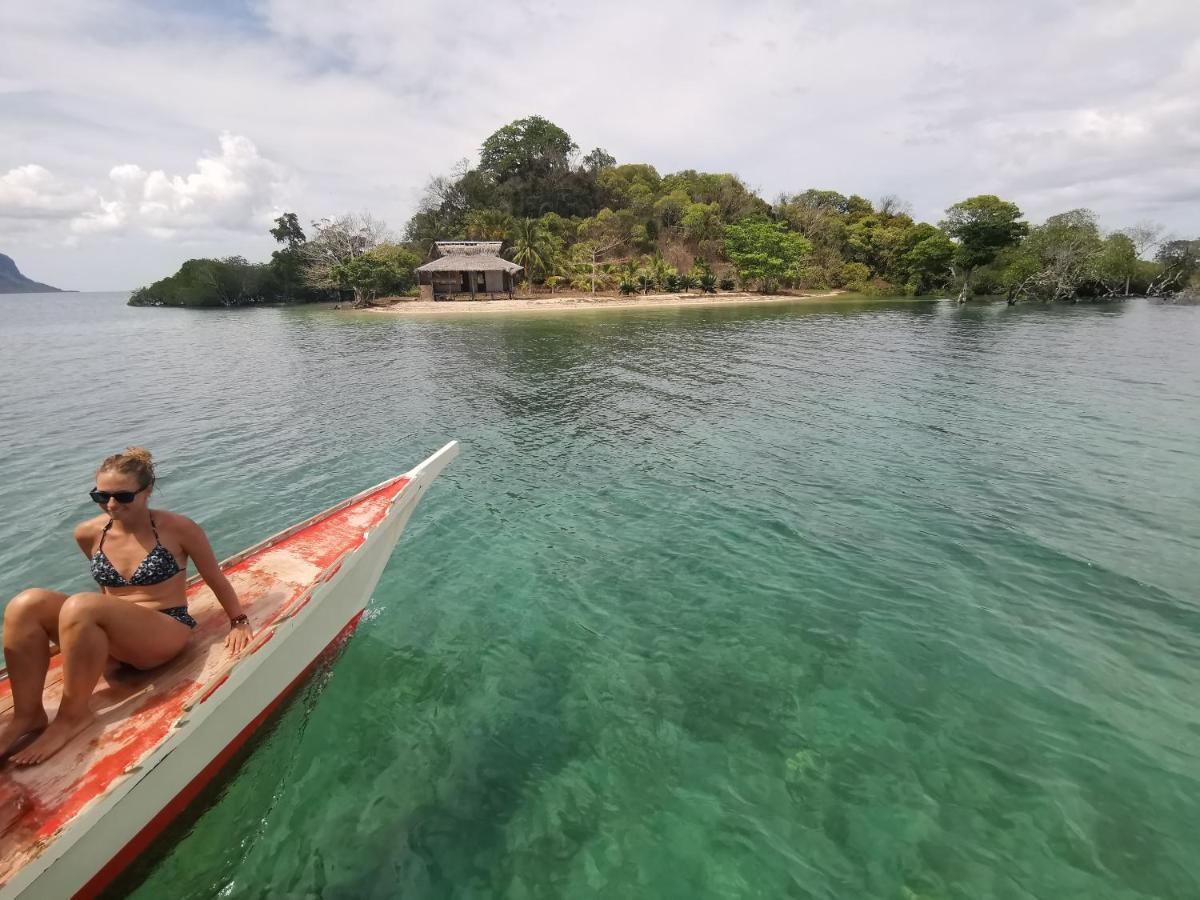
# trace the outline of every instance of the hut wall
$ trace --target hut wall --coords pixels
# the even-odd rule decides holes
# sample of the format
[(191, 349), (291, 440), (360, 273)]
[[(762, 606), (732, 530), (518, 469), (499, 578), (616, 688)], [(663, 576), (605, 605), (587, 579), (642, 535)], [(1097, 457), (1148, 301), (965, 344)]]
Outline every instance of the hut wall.
[(457, 272), (448, 272), (440, 271), (431, 273), (432, 275), (433, 289), (435, 296), (442, 296), (453, 295), (459, 292), (461, 288), (461, 273)]
[(490, 293), (500, 293), (505, 291), (504, 284), (504, 273), (501, 271), (489, 271), (485, 273), (486, 277), (486, 291)]

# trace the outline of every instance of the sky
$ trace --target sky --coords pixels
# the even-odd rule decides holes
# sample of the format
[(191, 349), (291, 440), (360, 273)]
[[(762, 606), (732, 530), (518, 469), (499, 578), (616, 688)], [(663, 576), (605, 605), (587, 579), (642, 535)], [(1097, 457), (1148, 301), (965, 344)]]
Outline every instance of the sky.
[(67, 289), (125, 291), (170, 274), (188, 257), (237, 255), (265, 260), (274, 246), (266, 230), (282, 211), (296, 211), (303, 223), (348, 212), (370, 212), (401, 233), (430, 177), (476, 157), (483, 138), (510, 121), (537, 113), (562, 126), (585, 151), (600, 145), (622, 162), (647, 162), (663, 173), (685, 168), (734, 172), (767, 199), (813, 187), (908, 200), (917, 218), (936, 222), (950, 203), (985, 192), (1017, 202), (1034, 223), (1064, 209), (1091, 207), (1108, 230), (1151, 221), (1178, 237), (1200, 237), (1200, 11), (1195, 0), (885, 0), (776, 2), (697, 0), (584, 3), (273, 0), (8, 0), (0, 6), (0, 246), (29, 277)]

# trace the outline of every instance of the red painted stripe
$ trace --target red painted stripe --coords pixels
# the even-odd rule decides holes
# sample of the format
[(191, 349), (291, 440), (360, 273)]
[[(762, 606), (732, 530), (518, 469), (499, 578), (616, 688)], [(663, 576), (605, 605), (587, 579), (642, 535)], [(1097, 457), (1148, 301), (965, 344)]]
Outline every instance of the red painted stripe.
[(159, 813), (73, 896), (78, 899), (95, 897), (150, 844), (177, 815), (181, 813), (259, 726), (312, 670), (322, 657), (334, 649), (339, 642), (354, 631), (363, 613), (360, 611), (290, 684), (253, 719), (224, 749), (213, 758), (183, 790), (164, 806)]
[(228, 679), (230, 673), (226, 673), (213, 685), (204, 691), (197, 702), (201, 704), (207, 701)]
[(258, 652), (263, 647), (274, 637), (277, 632), (273, 629), (260, 641), (250, 650), (251, 655)]

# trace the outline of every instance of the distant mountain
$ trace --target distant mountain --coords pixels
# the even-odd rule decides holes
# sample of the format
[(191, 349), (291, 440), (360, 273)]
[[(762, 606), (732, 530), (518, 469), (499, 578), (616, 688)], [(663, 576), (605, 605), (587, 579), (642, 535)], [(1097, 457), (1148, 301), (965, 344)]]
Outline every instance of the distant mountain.
[(0, 252), (0, 294), (9, 293), (24, 293), (59, 292), (60, 289), (28, 279), (21, 273), (12, 259)]

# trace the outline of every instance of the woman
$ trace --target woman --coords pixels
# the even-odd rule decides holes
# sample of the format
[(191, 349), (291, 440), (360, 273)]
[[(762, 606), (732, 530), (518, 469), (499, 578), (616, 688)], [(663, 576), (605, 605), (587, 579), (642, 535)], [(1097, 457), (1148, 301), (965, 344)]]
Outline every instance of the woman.
[[(3, 647), (13, 696), (14, 718), (0, 729), (0, 752), (19, 765), (33, 765), (46, 760), (94, 720), (89, 698), (110, 657), (140, 669), (151, 669), (172, 660), (186, 648), (197, 622), (187, 613), (186, 568), (189, 557), (231, 620), (231, 629), (224, 645), (235, 655), (247, 646), (252, 632), (233, 588), (223, 574), (203, 530), (188, 517), (148, 507), (156, 476), (149, 451), (135, 446), (102, 461), (90, 496), (105, 512), (78, 525), (73, 535), (83, 553), (91, 559), (91, 573), (100, 591), (69, 595), (35, 587), (15, 596), (4, 610)], [(54, 721), (50, 724), (41, 699), (49, 666), (51, 640), (59, 645), (63, 654), (63, 683), (61, 703)]]

